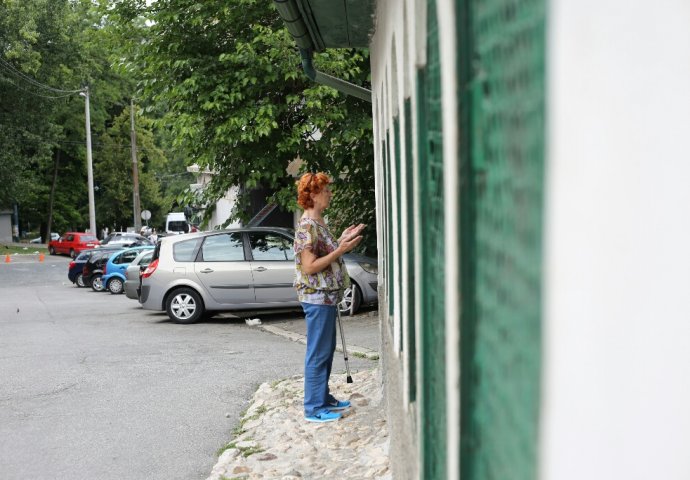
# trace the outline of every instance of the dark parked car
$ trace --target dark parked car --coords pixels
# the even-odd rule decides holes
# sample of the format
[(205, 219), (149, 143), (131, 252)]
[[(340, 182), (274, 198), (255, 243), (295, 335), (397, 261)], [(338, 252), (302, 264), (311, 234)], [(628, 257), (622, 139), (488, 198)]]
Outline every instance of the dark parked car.
[[(152, 260), (142, 275), (140, 302), (145, 310), (166, 310), (171, 319), (179, 323), (194, 323), (206, 312), (300, 307), (293, 284), (294, 276), (293, 230), (276, 227), (255, 227), (172, 236), (161, 239), (155, 249)], [(355, 313), (360, 306), (377, 303), (377, 259), (347, 254), (343, 258), (352, 282), (352, 287), (346, 290), (344, 300), (339, 306), (342, 313)]]
[(101, 279), (103, 274), (103, 269), (110, 256), (123, 249), (111, 250), (104, 249), (103, 251), (93, 253), (83, 266), (82, 275), (84, 284), (91, 287), (95, 292), (104, 291), (104, 286)]
[(88, 285), (84, 283), (82, 275), (83, 268), (86, 263), (93, 253), (98, 252), (102, 253), (103, 252), (113, 250), (119, 250), (120, 247), (107, 247), (96, 249), (84, 250), (69, 264), (68, 271), (68, 279), (79, 287), (84, 287)]

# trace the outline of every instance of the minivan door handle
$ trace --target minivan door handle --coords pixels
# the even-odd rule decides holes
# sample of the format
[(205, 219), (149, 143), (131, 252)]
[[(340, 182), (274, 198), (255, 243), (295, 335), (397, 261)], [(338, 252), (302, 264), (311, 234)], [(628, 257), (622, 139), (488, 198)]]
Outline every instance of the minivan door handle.
[(200, 273), (210, 273), (214, 272), (214, 270), (210, 268), (206, 268), (201, 270), (200, 269)]
[(263, 272), (267, 270), (268, 269), (262, 266), (255, 268), (254, 271)]

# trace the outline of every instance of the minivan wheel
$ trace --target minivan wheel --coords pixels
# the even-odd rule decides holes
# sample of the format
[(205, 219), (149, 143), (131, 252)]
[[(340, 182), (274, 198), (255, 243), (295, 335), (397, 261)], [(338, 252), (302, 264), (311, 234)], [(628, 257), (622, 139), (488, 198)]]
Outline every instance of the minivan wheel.
[(91, 281), (91, 286), (94, 291), (99, 292), (103, 291), (104, 289), (103, 283), (102, 280), (102, 274), (98, 273), (100, 274), (95, 274)]
[(343, 299), (338, 305), (339, 310), (342, 315), (352, 315), (357, 312), (360, 306), (361, 302), (361, 292), (358, 286), (353, 282), (351, 282), (351, 286), (345, 290), (343, 295)]
[(195, 323), (202, 315), (204, 311), (204, 307), (201, 298), (197, 292), (189, 288), (180, 288), (169, 294), (166, 300), (166, 311), (170, 319), (178, 323), (185, 324)]
[(107, 288), (110, 292), (112, 294), (119, 294), (123, 293), (123, 283), (121, 279), (117, 277), (114, 277), (108, 281)]

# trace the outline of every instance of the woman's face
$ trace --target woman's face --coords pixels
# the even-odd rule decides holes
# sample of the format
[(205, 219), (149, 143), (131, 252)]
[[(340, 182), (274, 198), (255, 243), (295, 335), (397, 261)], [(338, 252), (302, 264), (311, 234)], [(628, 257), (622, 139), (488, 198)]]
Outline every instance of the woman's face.
[(332, 195), (329, 184), (327, 185), (317, 194), (313, 194), (312, 197), (314, 204), (315, 208), (325, 209), (329, 206)]

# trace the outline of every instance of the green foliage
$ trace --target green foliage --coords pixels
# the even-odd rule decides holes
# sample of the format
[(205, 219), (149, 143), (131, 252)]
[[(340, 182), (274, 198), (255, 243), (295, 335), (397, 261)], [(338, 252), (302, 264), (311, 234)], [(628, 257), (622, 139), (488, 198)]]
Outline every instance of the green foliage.
[[(82, 230), (88, 227), (84, 99), (73, 92), (88, 84), (90, 89), (91, 123), (95, 180), (98, 186), (96, 215), (98, 226), (117, 224), (127, 226), (132, 225), (131, 168), (129, 145), (128, 105), (136, 86), (130, 70), (111, 62), (126, 55), (131, 44), (141, 40), (136, 29), (121, 31), (107, 21), (109, 1), (77, 0), (34, 0), (27, 2), (0, 0), (0, 141), (4, 147), (0, 151), (0, 171), (4, 172), (0, 186), (0, 207), (5, 208), (16, 202), (19, 206), (21, 230), (47, 227), (54, 171), (58, 168), (52, 213), (53, 231)], [(155, 221), (161, 223), (170, 202), (189, 184), (189, 174), (185, 186), (178, 183), (162, 186), (162, 178), (170, 169), (160, 144), (170, 135), (155, 135), (151, 120), (141, 115), (137, 119), (141, 167), (140, 188), (143, 207), (152, 210)], [(65, 91), (61, 92), (40, 87), (35, 82)]]
[[(170, 130), (174, 147), (186, 153), (189, 162), (216, 173), (198, 202), (209, 205), (222, 196), (233, 186), (239, 186), (242, 192), (233, 217), (247, 221), (249, 191), (260, 186), (277, 192), (272, 199), (291, 209), (296, 209), (294, 182), (286, 173), (287, 165), (298, 157), (303, 161), (302, 168), (321, 170), (343, 180), (338, 188), (339, 199), (333, 204), (330, 218), (368, 223), (371, 227), (367, 248), (371, 254), (375, 252), (372, 137), (371, 104), (342, 94), (331, 88), (313, 83), (301, 72), (301, 62), (294, 43), (270, 2), (255, 0), (228, 1), (224, 0), (159, 0), (148, 5), (138, 1), (121, 0), (109, 11), (110, 19), (122, 29), (132, 28), (145, 40), (127, 45), (130, 57), (119, 62), (140, 78), (140, 94), (165, 113), (160, 123)], [(343, 49), (323, 52), (314, 60), (318, 69), (361, 85), (368, 85), (368, 51)]]
[[(94, 172), (95, 183), (99, 188), (96, 194), (96, 208), (99, 213), (99, 222), (112, 229), (120, 230), (123, 226), (132, 225), (133, 200), (132, 181), (133, 170), (130, 139), (131, 127), (129, 106), (113, 119), (113, 124), (102, 136), (102, 146), (98, 159), (94, 165)], [(152, 127), (152, 120), (135, 114), (135, 118), (139, 188), (141, 208), (156, 212), (157, 216), (152, 218), (151, 224), (162, 224), (163, 209), (156, 172), (165, 161), (164, 153), (155, 145)]]

